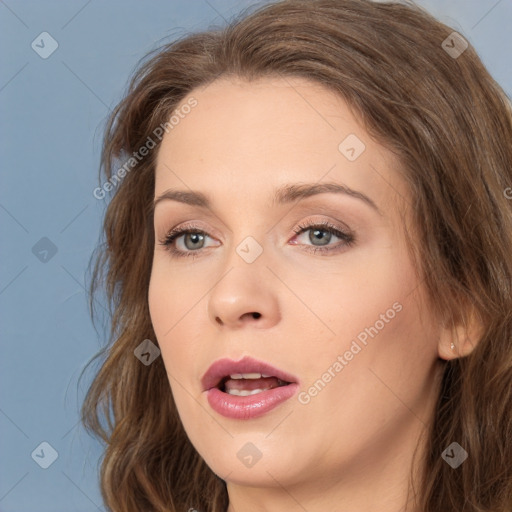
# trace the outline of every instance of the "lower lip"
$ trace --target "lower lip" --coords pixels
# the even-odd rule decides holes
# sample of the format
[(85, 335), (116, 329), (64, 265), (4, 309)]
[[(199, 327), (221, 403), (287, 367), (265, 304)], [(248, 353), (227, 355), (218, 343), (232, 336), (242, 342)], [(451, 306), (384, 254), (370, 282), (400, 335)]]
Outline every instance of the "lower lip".
[(282, 386), (253, 395), (245, 396), (239, 396), (233, 395), (223, 392), (216, 388), (212, 388), (207, 391), (207, 398), (210, 405), (216, 412), (226, 417), (236, 419), (252, 419), (263, 415), (275, 408), (295, 394), (299, 387), (298, 383), (292, 383), (285, 386)]

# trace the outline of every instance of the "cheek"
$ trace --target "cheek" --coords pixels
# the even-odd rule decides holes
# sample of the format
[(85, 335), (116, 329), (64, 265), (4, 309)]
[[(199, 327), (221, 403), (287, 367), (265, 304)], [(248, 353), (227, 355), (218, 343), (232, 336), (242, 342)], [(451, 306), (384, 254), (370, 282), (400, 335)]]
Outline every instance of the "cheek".
[(202, 361), (200, 355), (205, 342), (204, 334), (207, 328), (208, 317), (206, 309), (207, 305), (205, 294), (212, 285), (206, 282), (193, 273), (183, 271), (177, 272), (170, 268), (164, 257), (157, 257), (154, 262), (148, 292), (148, 304), (152, 325), (161, 350), (162, 358), (172, 386), (174, 391), (173, 377), (189, 388), (191, 379), (199, 372), (198, 367)]
[[(361, 250), (347, 251), (338, 268), (329, 268), (329, 272), (319, 272), (307, 276), (303, 273), (295, 281), (292, 273), (288, 277), (291, 289), (300, 290), (301, 304), (295, 301), (290, 315), (316, 326), (317, 338), (324, 341), (331, 340), (330, 346), (337, 350), (360, 334), (363, 340), (365, 331), (376, 324), (379, 331), (389, 330), (388, 326), (401, 314), (396, 311), (418, 284), (413, 267), (403, 251), (397, 249), (399, 241), (386, 242), (380, 241), (366, 244)], [(313, 314), (299, 315), (297, 311), (305, 306)]]
[[(197, 316), (200, 309), (205, 307), (204, 301), (198, 301), (206, 292), (196, 285), (197, 281), (192, 280), (192, 284), (187, 286), (191, 279), (186, 280), (183, 271), (181, 274), (173, 272), (173, 277), (169, 279), (169, 271), (164, 262), (154, 264), (148, 292), (148, 301), (152, 325), (159, 343), (162, 358), (177, 411), (189, 438), (193, 440), (203, 440), (206, 434), (202, 430), (210, 418), (205, 412), (204, 406), (200, 405), (201, 391), (193, 377), (201, 374), (198, 364), (202, 363), (201, 354), (201, 332), (205, 332), (204, 325), (199, 326)], [(217, 432), (214, 425), (209, 424), (211, 432)], [(199, 441), (199, 451), (204, 454), (206, 448), (200, 449), (201, 441)], [(218, 439), (214, 438), (210, 443), (218, 443)]]
[(200, 283), (200, 279), (196, 279), (185, 271), (175, 271), (165, 259), (165, 255), (159, 255), (154, 258), (148, 293), (148, 302), (152, 323), (156, 334), (160, 341), (166, 343), (168, 339), (172, 339), (175, 331), (182, 323), (187, 321), (187, 315), (202, 296)]
[[(352, 266), (347, 262), (347, 270), (331, 276), (327, 291), (318, 292), (322, 287), (304, 288), (304, 303), (314, 305), (312, 309), (323, 322), (316, 321), (317, 330), (306, 331), (302, 325), (299, 330), (302, 334), (296, 337), (300, 345), (297, 352), (303, 355), (306, 370), (305, 389), (318, 380), (334, 382), (328, 385), (334, 393), (345, 392), (351, 388), (354, 397), (365, 398), (363, 393), (375, 391), (375, 385), (380, 385), (377, 375), (382, 375), (386, 382), (398, 389), (413, 388), (403, 383), (406, 377), (417, 383), (417, 391), (422, 384), (436, 355), (435, 333), (426, 314), (421, 284), (417, 279), (414, 269), (405, 252), (397, 252), (394, 243), (395, 250), (384, 248), (379, 251), (374, 248), (366, 253), (359, 252)], [(325, 374), (329, 369), (337, 378)], [(305, 331), (312, 333), (304, 336)]]
[(168, 314), (172, 305), (173, 294), (168, 288), (168, 283), (163, 279), (158, 270), (158, 266), (153, 263), (153, 269), (151, 275), (148, 292), (148, 304), (152, 325), (156, 335), (160, 343), (164, 342), (164, 333), (172, 327)]
[(182, 295), (178, 292), (180, 285), (179, 281), (169, 279), (169, 278), (163, 270), (163, 265), (155, 262), (153, 268), (150, 281), (148, 293), (148, 303), (152, 325), (160, 346), (162, 358), (168, 374), (174, 375), (179, 368), (183, 366), (180, 362), (186, 355), (179, 349), (187, 346), (187, 344), (172, 343), (179, 331), (180, 323), (179, 318), (183, 322), (186, 314)]
[[(389, 279), (388, 288), (376, 289), (372, 295), (360, 289), (352, 304), (347, 304), (343, 317), (345, 323), (338, 323), (338, 331), (347, 333), (341, 335), (324, 363), (323, 372), (342, 356), (339, 377), (333, 379), (333, 385), (321, 400), (326, 400), (320, 407), (329, 408), (337, 399), (335, 408), (340, 417), (345, 415), (347, 410), (359, 412), (370, 436), (372, 431), (371, 424), (394, 424), (403, 412), (407, 416), (409, 409), (414, 410), (419, 417), (428, 418), (424, 407), (431, 388), (433, 366), (437, 355), (434, 329), (422, 316), (423, 301), (418, 289), (406, 281), (400, 282)], [(323, 377), (318, 368), (317, 373), (311, 381)], [(339, 396), (343, 398), (341, 406)]]
[[(330, 296), (336, 304), (325, 300), (325, 310), (333, 319), (331, 326), (337, 335), (295, 350), (302, 360), (301, 365), (305, 370), (297, 412), (302, 420), (296, 424), (297, 435), (308, 436), (312, 429), (322, 430), (320, 436), (330, 440), (330, 451), (342, 457), (356, 456), (363, 446), (376, 454), (393, 439), (419, 424), (418, 417), (427, 422), (432, 388), (432, 370), (436, 356), (433, 330), (421, 322), (421, 302), (414, 273), (408, 274), (406, 267), (385, 264), (386, 272), (380, 274), (375, 267), (367, 274), (368, 285), (357, 286), (357, 279), (344, 280), (346, 288)], [(323, 422), (322, 418), (330, 418), (330, 422)]]

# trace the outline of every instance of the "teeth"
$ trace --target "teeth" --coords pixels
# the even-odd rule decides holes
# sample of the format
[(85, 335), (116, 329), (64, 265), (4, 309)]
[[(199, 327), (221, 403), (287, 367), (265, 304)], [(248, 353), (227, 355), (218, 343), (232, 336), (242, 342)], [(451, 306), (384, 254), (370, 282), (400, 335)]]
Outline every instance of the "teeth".
[(228, 390), (228, 394), (238, 396), (246, 396), (253, 395), (259, 393), (263, 391), (262, 389), (256, 389), (251, 391), (247, 390), (238, 390), (234, 389), (229, 391)]
[(245, 373), (241, 374), (231, 374), (230, 377), (232, 379), (258, 379), (262, 377), (268, 377), (268, 375), (263, 375), (259, 373)]

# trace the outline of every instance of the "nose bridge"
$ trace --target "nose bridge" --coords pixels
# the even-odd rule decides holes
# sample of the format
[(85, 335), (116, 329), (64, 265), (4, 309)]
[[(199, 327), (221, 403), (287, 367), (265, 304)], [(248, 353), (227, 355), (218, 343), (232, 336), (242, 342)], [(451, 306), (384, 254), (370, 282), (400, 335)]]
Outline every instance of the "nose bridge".
[(237, 209), (238, 213), (234, 214), (235, 221), (231, 225), (229, 229), (229, 236), (231, 239), (229, 243), (231, 251), (226, 262), (227, 267), (231, 267), (232, 265), (244, 267), (253, 265), (264, 260), (264, 246), (269, 238), (267, 232), (269, 231), (268, 227), (265, 223), (261, 211), (261, 205), (250, 205), (249, 201), (245, 201), (245, 206)]
[(220, 279), (211, 291), (208, 308), (211, 319), (218, 325), (237, 325), (245, 321), (256, 321), (260, 325), (269, 325), (277, 320), (278, 303), (272, 280), (272, 274), (266, 267), (267, 261), (263, 245), (253, 235), (239, 236), (240, 230), (234, 230), (232, 248), (225, 262), (225, 271)]

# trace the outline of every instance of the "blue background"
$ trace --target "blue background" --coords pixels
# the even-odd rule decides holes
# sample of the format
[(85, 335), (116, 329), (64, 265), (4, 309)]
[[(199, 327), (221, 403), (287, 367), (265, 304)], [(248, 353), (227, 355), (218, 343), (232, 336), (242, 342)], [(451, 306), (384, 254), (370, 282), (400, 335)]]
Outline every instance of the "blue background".
[[(78, 422), (80, 405), (95, 367), (78, 383), (79, 372), (104, 343), (104, 332), (93, 329), (87, 307), (87, 269), (91, 255), (98, 242), (101, 219), (106, 203), (92, 196), (97, 180), (101, 136), (106, 117), (121, 97), (137, 61), (155, 47), (187, 32), (220, 25), (253, 2), (249, 0), (108, 1), (0, 1), (0, 163), (0, 225), (2, 233), (0, 279), (0, 320), (3, 352), (0, 362), (0, 512), (58, 512), (103, 510), (98, 483), (98, 461), (102, 451), (99, 443), (88, 436)], [(474, 46), (493, 75), (512, 98), (512, 0), (424, 0), (416, 2), (466, 37)], [(30, 45), (41, 32), (48, 32), (58, 43), (58, 48), (47, 60), (40, 57)], [(58, 453), (58, 458), (45, 470), (34, 461), (51, 460), (48, 448), (43, 458), (39, 444), (47, 441)]]

